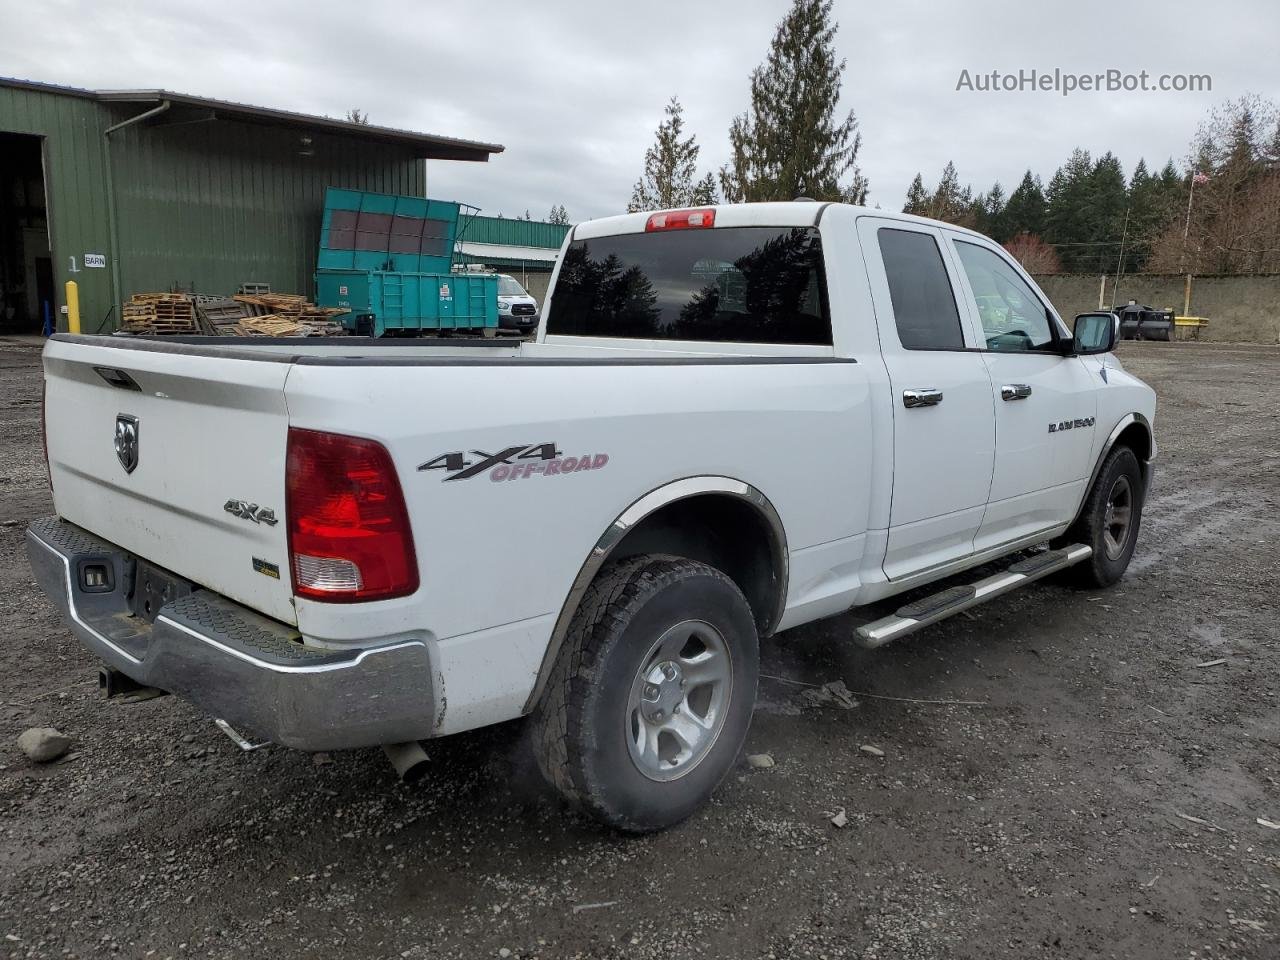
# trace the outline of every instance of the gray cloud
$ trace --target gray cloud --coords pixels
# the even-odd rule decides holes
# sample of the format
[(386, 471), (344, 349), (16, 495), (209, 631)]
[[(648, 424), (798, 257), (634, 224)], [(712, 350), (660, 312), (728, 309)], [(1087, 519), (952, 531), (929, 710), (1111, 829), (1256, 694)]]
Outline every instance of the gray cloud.
[[(709, 170), (726, 160), (728, 122), (748, 105), (747, 75), (762, 59), (787, 0), (760, 2), (647, 0), (644, 4), (586, 4), (555, 0), (454, 5), (401, 1), (370, 4), (227, 2), (197, 5), (147, 0), (107, 4), (76, 0), (0, 0), (0, 74), (94, 88), (155, 87), (334, 116), (359, 106), (378, 124), (506, 143), (507, 152), (488, 164), (429, 163), (429, 193), (477, 204), (492, 213), (544, 215), (552, 204), (564, 203), (576, 219), (609, 214), (623, 209), (668, 96), (679, 94)], [(1183, 156), (1198, 119), (1211, 104), (1249, 90), (1280, 97), (1273, 44), (1280, 33), (1280, 7), (1271, 0), (1235, 0), (1206, 7), (1185, 0), (1121, 6), (1113, 0), (1081, 0), (1068, 7), (988, 0), (945, 5), (918, 0), (876, 5), (837, 0), (838, 48), (847, 61), (843, 107), (856, 110), (864, 136), (861, 163), (871, 182), (871, 202), (897, 208), (915, 171), (934, 183), (944, 163), (953, 159), (963, 180), (982, 189), (999, 179), (1010, 190), (1028, 167), (1048, 178), (1074, 146), (1116, 151), (1129, 171), (1141, 155), (1153, 166)], [(1115, 69), (1212, 74), (1212, 93), (979, 93), (954, 90), (962, 68), (974, 73), (1056, 68), (1078, 73)]]

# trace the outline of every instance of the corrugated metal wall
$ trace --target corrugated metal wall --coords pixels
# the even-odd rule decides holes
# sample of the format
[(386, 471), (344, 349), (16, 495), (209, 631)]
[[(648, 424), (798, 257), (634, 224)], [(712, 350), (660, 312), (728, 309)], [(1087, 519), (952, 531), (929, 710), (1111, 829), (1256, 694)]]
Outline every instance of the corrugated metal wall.
[(484, 216), (478, 216), (464, 220), (465, 232), (461, 239), (467, 242), (541, 247), (558, 250), (571, 227), (567, 225), (560, 225), (539, 221), (530, 221)]
[(418, 196), (425, 196), (425, 162), (414, 159), (409, 149), (256, 124), (220, 120), (180, 124), (130, 127), (111, 136), (121, 244), (122, 283), (125, 293), (194, 284), (199, 293), (231, 293), (244, 281), (269, 282), (273, 290), (311, 295), (325, 190), (327, 186)]
[[(42, 136), (46, 195), (57, 299), (61, 305), (65, 281), (75, 279), (79, 286), (85, 330), (92, 331), (111, 305), (110, 268), (70, 270), (72, 256), (82, 269), (84, 252), (109, 254), (109, 233), (101, 145), (104, 113), (94, 101), (70, 95), (59, 95), (0, 86), (0, 130)], [(65, 330), (65, 318), (59, 317), (61, 327)]]
[[(268, 282), (275, 290), (311, 294), (325, 186), (425, 196), (425, 162), (414, 158), (409, 148), (335, 136), (300, 131), (258, 124), (161, 116), (158, 120), (118, 131), (110, 139), (120, 250), (121, 295), (193, 284), (200, 293), (231, 293), (243, 281)], [(103, 133), (106, 128), (149, 109), (153, 104), (102, 103), (69, 93), (0, 86), (0, 131), (43, 136), (45, 180), (58, 300), (67, 279), (79, 283), (83, 330), (94, 333), (111, 313), (104, 330), (114, 328), (119, 309), (112, 310), (111, 268), (84, 268), (86, 252), (112, 256)]]

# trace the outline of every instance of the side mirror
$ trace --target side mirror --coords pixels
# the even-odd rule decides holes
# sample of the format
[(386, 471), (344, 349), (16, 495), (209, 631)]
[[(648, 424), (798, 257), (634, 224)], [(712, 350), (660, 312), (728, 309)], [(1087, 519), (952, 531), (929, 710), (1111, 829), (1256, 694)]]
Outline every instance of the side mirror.
[(1072, 352), (1078, 355), (1091, 355), (1107, 353), (1113, 350), (1118, 337), (1119, 317), (1111, 312), (1097, 312), (1077, 315), (1074, 322)]

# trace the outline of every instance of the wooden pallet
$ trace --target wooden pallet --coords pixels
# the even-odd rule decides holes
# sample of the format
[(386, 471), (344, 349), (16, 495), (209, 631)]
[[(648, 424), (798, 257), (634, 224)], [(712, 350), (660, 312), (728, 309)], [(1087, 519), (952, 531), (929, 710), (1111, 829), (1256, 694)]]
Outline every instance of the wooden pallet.
[(245, 318), (237, 324), (243, 335), (252, 336), (265, 336), (276, 337), (305, 335), (305, 327), (291, 318), (277, 315), (266, 315)]
[(204, 298), (196, 302), (196, 314), (203, 332), (212, 335), (236, 335), (234, 328), (246, 315), (245, 306), (231, 298)]

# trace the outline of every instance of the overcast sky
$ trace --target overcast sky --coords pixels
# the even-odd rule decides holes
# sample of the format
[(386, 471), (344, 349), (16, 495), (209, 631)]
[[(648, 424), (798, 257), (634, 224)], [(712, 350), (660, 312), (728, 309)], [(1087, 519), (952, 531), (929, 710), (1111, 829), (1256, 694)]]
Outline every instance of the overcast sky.
[[(198, 4), (161, 0), (0, 0), (0, 75), (94, 88), (155, 88), (334, 116), (358, 106), (378, 124), (505, 144), (506, 151), (487, 164), (429, 162), (428, 194), (477, 204), (487, 213), (544, 217), (552, 204), (564, 203), (575, 221), (623, 210), (668, 97), (675, 93), (685, 105), (688, 130), (698, 135), (703, 169), (715, 169), (726, 159), (728, 123), (749, 105), (748, 73), (761, 62), (789, 0), (646, 0), (636, 3), (548, 0), (460, 4), (435, 2), (295, 3), (229, 0)], [(972, 0), (946, 4), (921, 0), (867, 3), (836, 0), (837, 50), (847, 61), (842, 108), (855, 110), (863, 136), (860, 165), (871, 181), (870, 203), (897, 209), (916, 171), (932, 186), (946, 161), (955, 160), (962, 181), (983, 190), (997, 179), (1011, 190), (1028, 167), (1047, 179), (1075, 146), (1118, 153), (1128, 174), (1141, 155), (1157, 168), (1171, 156), (1181, 161), (1198, 120), (1213, 103), (1251, 91), (1280, 99), (1280, 4), (1273, 0), (1221, 0), (1215, 3), (1075, 0), (1069, 4)], [(955, 90), (961, 75), (1034, 69), (1085, 74), (1110, 69), (1212, 75), (1209, 93), (1037, 92), (986, 93)]]

